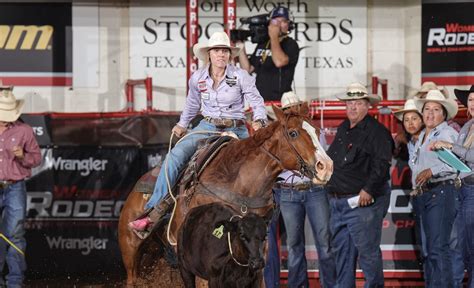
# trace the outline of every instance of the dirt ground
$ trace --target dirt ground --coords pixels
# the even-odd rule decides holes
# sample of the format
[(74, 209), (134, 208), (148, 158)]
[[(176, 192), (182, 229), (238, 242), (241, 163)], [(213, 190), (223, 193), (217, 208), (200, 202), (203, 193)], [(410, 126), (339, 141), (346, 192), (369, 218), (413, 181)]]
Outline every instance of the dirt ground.
[[(44, 288), (85, 287), (97, 288), (108, 287), (126, 287), (126, 274), (123, 275), (116, 275), (106, 276), (108, 275), (93, 277), (69, 277), (49, 279), (27, 279), (25, 282), (25, 288), (34, 288), (39, 287)], [(178, 270), (169, 267), (163, 259), (161, 259), (158, 264), (154, 272), (150, 273), (143, 278), (138, 280), (137, 284), (133, 287), (145, 287), (176, 288), (184, 287)]]

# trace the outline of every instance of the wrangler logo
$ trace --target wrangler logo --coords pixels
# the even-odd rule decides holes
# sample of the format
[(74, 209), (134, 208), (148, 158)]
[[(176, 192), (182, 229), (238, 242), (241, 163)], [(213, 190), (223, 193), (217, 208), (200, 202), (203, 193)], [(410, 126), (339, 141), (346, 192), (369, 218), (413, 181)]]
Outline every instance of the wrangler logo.
[(21, 50), (29, 50), (33, 49), (33, 45), (36, 43), (34, 50), (45, 50), (50, 48), (49, 44), (54, 30), (52, 26), (48, 25), (38, 26), (31, 25), (27, 26), (21, 25), (16, 25), (12, 26), (6, 25), (0, 25), (0, 49), (11, 50), (15, 50), (19, 48)]

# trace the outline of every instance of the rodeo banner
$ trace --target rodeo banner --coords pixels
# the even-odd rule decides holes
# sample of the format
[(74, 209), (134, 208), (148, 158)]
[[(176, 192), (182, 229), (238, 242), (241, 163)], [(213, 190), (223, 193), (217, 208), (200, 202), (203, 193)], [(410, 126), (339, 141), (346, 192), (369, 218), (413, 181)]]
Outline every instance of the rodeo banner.
[(177, 115), (116, 117), (87, 115), (80, 117), (60, 116), (52, 115), (23, 115), (21, 119), (32, 126), (40, 143), (42, 155), (42, 165), (32, 170), (32, 176), (27, 182), (27, 214), (26, 229), (28, 274), (30, 279), (40, 279), (67, 276), (122, 275), (122, 263), (117, 236), (117, 225), (123, 204), (138, 179), (150, 169), (161, 164), (167, 149), (171, 128), (178, 120)]
[(474, 81), (474, 19), (471, 12), (474, 11), (474, 1), (470, 0), (460, 1), (446, 1), (424, 0), (422, 6), (422, 82), (429, 81), (444, 85), (471, 85)]

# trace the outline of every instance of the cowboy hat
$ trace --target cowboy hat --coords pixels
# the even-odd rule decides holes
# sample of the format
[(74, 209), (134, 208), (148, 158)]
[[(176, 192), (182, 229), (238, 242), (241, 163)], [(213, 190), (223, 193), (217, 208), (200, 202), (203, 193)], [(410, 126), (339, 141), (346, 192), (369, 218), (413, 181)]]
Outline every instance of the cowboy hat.
[(474, 93), (474, 85), (472, 85), (469, 90), (466, 90), (454, 89), (454, 92), (458, 100), (466, 107), (467, 107), (468, 98), (470, 93)]
[(436, 102), (444, 106), (447, 112), (447, 118), (448, 120), (455, 117), (458, 111), (458, 105), (456, 101), (454, 99), (450, 98), (446, 98), (444, 94), (440, 91), (436, 89), (437, 90), (430, 90), (427, 94), (425, 98), (419, 99), (421, 98), (416, 98), (415, 100), (415, 104), (416, 108), (420, 111), (422, 111), (423, 107), (426, 102)]
[(7, 122), (13, 122), (17, 120), (21, 114), (21, 111), (25, 100), (16, 100), (12, 92), (13, 88), (12, 86), (0, 86), (0, 121)]
[(431, 90), (440, 90), (445, 97), (448, 98), (449, 96), (449, 91), (443, 86), (437, 86), (434, 82), (430, 81), (425, 81), (427, 82), (423, 82), (422, 85), (419, 90), (417, 90), (415, 94), (413, 96), (418, 98), (422, 98)]
[(398, 120), (403, 121), (403, 115), (407, 112), (416, 112), (420, 114), (421, 114), (420, 112), (415, 105), (415, 100), (413, 99), (409, 99), (405, 102), (404, 107), (404, 108), (395, 112), (394, 111), (394, 115)]
[(238, 56), (241, 50), (239, 47), (235, 47), (230, 45), (230, 40), (228, 36), (225, 32), (214, 32), (209, 39), (207, 44), (196, 43), (193, 47), (193, 51), (195, 56), (199, 59), (206, 62), (209, 58), (208, 51), (214, 48), (228, 48), (231, 52), (231, 57), (233, 58)]
[[(303, 102), (299, 100), (299, 99), (296, 94), (292, 91), (288, 91), (288, 92), (283, 93), (281, 100), (280, 99), (282, 109), (286, 109), (299, 104), (302, 104)], [(267, 117), (275, 121), (276, 117), (276, 116), (271, 105), (269, 106), (265, 106), (265, 108), (267, 112)]]
[(377, 104), (381, 99), (382, 98), (378, 95), (373, 94), (369, 94), (367, 88), (363, 85), (359, 83), (352, 83), (347, 87), (346, 92), (346, 93), (340, 96), (335, 96), (341, 101), (345, 101), (363, 99), (367, 99), (370, 103), (372, 105)]
[(284, 109), (297, 105), (302, 103), (302, 102), (293, 91), (289, 91), (284, 93), (283, 94), (281, 100), (281, 108)]

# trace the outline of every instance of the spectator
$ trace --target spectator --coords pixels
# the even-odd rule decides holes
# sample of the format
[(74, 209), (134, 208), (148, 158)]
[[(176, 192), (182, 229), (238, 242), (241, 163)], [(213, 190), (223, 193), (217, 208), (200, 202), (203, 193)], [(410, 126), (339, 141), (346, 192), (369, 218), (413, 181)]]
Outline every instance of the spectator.
[[(12, 92), (13, 87), (4, 86), (0, 85), (0, 178), (0, 210), (2, 214), (0, 232), (15, 245), (14, 247), (0, 238), (0, 270), (2, 270), (6, 261), (9, 273), (6, 276), (6, 287), (22, 287), (26, 268), (25, 256), (20, 251), (24, 253), (26, 246), (24, 223), (26, 216), (26, 188), (25, 179), (31, 176), (31, 168), (38, 166), (41, 162), (41, 153), (33, 132), (32, 128), (28, 125), (18, 120), (24, 103), (24, 100), (16, 100)], [(0, 286), (4, 287), (4, 281), (0, 276)]]
[(410, 158), (411, 166), (420, 203), (419, 207), (423, 230), (426, 234), (426, 249), (429, 272), (425, 274), (426, 287), (460, 287), (454, 282), (453, 272), (455, 265), (452, 260), (451, 251), (449, 247), (451, 240), (453, 227), (456, 214), (456, 198), (457, 190), (455, 186), (456, 171), (437, 157), (436, 153), (429, 150), (431, 143), (439, 140), (453, 142), (457, 139), (458, 133), (447, 124), (447, 120), (454, 118), (458, 110), (457, 104), (453, 99), (447, 98), (438, 90), (430, 90), (424, 99), (415, 99), (416, 108), (422, 111), (425, 128), (421, 133)]
[[(461, 236), (459, 241), (464, 249), (463, 253), (469, 277), (468, 287), (474, 287), (473, 277), (474, 259), (474, 218), (471, 216), (474, 215), (474, 172), (460, 173), (462, 184), (460, 191), (460, 206), (461, 220), (459, 225), (454, 224)], [(436, 149), (444, 148), (451, 149), (459, 158), (467, 163), (473, 171), (474, 169), (474, 119), (471, 119), (463, 125), (463, 127), (456, 142), (442, 141), (435, 141), (430, 147)], [(454, 91), (457, 98), (467, 109), (467, 113), (470, 118), (474, 115), (474, 85), (472, 85), (469, 90), (461, 90), (455, 89)]]
[(328, 154), (334, 161), (334, 172), (327, 186), (331, 210), (330, 223), (332, 238), (331, 242), (336, 259), (337, 281), (336, 287), (355, 287), (355, 273), (356, 263), (359, 255), (359, 264), (363, 271), (366, 279), (365, 287), (384, 287), (384, 280), (382, 262), (382, 256), (380, 248), (382, 223), (384, 214), (388, 207), (390, 170), (393, 147), (393, 140), (390, 133), (385, 127), (372, 117), (368, 115), (370, 105), (374, 105), (380, 101), (380, 96), (368, 94), (366, 87), (358, 83), (353, 83), (348, 86), (346, 94), (337, 98), (346, 104), (347, 119), (339, 126), (333, 142), (329, 147)]

